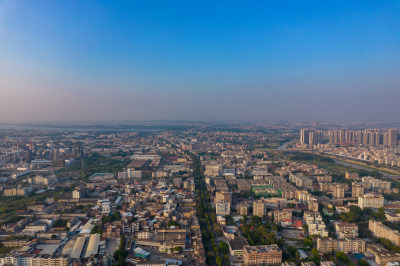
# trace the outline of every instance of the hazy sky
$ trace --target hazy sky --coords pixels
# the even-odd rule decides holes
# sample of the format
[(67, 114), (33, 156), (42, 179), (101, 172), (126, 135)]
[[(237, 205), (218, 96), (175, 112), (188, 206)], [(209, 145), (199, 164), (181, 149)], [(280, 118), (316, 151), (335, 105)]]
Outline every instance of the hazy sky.
[(125, 120), (295, 120), (400, 121), (400, 0), (354, 1), (231, 1), (84, 1), (0, 0), (0, 121)]

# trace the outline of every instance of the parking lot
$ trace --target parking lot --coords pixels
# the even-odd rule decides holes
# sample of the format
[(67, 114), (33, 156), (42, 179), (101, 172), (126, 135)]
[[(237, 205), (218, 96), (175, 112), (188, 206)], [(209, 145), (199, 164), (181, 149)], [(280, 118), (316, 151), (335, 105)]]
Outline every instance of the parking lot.
[(120, 242), (120, 238), (108, 238), (106, 242), (106, 248), (105, 252), (112, 255), (114, 254), (115, 250), (117, 250), (119, 246)]

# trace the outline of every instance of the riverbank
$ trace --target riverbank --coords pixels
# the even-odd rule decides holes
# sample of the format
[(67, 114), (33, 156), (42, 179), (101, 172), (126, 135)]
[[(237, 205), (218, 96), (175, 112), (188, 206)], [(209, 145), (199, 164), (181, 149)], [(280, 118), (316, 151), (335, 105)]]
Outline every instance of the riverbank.
[(326, 153), (310, 152), (312, 153), (327, 157), (335, 160), (335, 162), (341, 164), (345, 166), (352, 167), (356, 169), (371, 171), (377, 171), (385, 176), (393, 177), (394, 176), (398, 176), (400, 175), (400, 171), (398, 171), (391, 169), (380, 167), (374, 167), (362, 162), (350, 159), (339, 156), (324, 154)]

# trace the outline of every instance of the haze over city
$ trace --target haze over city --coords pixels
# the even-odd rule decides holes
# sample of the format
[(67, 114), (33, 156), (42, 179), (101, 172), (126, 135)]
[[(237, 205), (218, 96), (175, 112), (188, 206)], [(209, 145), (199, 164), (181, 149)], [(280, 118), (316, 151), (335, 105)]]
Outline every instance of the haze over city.
[(145, 120), (202, 120), (206, 121), (225, 120), (267, 120), (310, 121), (314, 120), (369, 121), (399, 122), (400, 108), (400, 1), (255, 1), (248, 3), (237, 1), (111, 1), (20, 1), (2, 0), (0, 5), (0, 122), (100, 121)]

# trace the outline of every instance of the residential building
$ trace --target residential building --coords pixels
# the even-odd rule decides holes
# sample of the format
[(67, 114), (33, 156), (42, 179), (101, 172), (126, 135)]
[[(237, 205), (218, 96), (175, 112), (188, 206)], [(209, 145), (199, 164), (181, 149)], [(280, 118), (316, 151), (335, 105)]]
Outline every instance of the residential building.
[(335, 184), (332, 188), (332, 194), (334, 198), (344, 198), (345, 192), (345, 185), (343, 184)]
[(336, 264), (334, 262), (330, 261), (321, 261), (320, 266), (335, 266)]
[(338, 239), (332, 238), (318, 238), (317, 241), (317, 250), (321, 253), (327, 253), (336, 252), (338, 247), (337, 240)]
[(319, 235), (322, 237), (327, 237), (328, 235), (328, 231), (326, 230), (326, 226), (322, 219), (322, 218), (319, 212), (305, 212), (304, 215), (304, 221), (305, 219), (307, 226), (308, 224), (308, 233), (311, 235)]
[(292, 220), (292, 211), (288, 210), (278, 210), (273, 212), (274, 218), (274, 222), (276, 223), (287, 222), (291, 222)]
[(367, 246), (366, 251), (372, 253), (375, 257), (375, 262), (379, 265), (386, 265), (391, 262), (395, 262), (400, 261), (400, 253), (396, 253), (391, 251), (389, 251), (382, 246), (378, 244), (370, 244), (368, 245)]
[(338, 239), (338, 244), (337, 251), (341, 251), (345, 253), (361, 253), (365, 252), (365, 242), (363, 239), (357, 238), (350, 238), (344, 237), (346, 238), (342, 238)]
[(358, 227), (357, 225), (353, 223), (343, 222), (334, 222), (334, 225), (336, 236), (340, 238), (344, 237), (353, 238), (357, 238), (358, 236)]
[(224, 201), (227, 202), (232, 203), (232, 193), (230, 192), (221, 191), (217, 191), (215, 195), (214, 202), (215, 204), (220, 201)]
[(320, 183), (331, 183), (332, 181), (332, 176), (330, 175), (324, 175), (322, 176), (318, 176), (316, 177), (319, 184)]
[(244, 253), (244, 247), (248, 244), (245, 238), (243, 237), (237, 237), (228, 241), (229, 247), (229, 249), (231, 256), (243, 257)]
[(267, 207), (266, 203), (262, 200), (256, 200), (258, 201), (254, 201), (253, 206), (253, 215), (256, 216), (262, 217), (266, 215), (267, 215)]
[(398, 140), (397, 141), (398, 135), (398, 130), (396, 129), (389, 129), (388, 132), (388, 145), (389, 147), (393, 147), (397, 146)]
[(78, 199), (82, 198), (83, 193), (81, 189), (75, 189), (72, 193), (72, 198), (74, 199)]
[(361, 209), (368, 208), (379, 208), (384, 206), (384, 198), (382, 195), (370, 194), (366, 194), (361, 197), (358, 198), (358, 205)]
[(320, 253), (327, 253), (336, 252), (340, 251), (346, 253), (361, 253), (365, 252), (365, 242), (363, 239), (357, 238), (350, 238), (344, 237), (346, 238), (341, 238), (337, 239), (333, 238), (318, 238), (317, 241), (317, 248)]
[(282, 262), (282, 252), (276, 244), (272, 244), (274, 245), (266, 245), (252, 246), (246, 245), (244, 248), (244, 254), (243, 258), (246, 265), (266, 265), (264, 264), (271, 265), (280, 265)]
[(179, 229), (169, 228), (167, 229), (162, 229), (157, 232), (157, 239), (158, 241), (173, 242), (185, 242), (186, 240), (187, 230), (185, 229)]
[(346, 172), (345, 174), (345, 178), (348, 180), (358, 180), (359, 178), (359, 173), (357, 172)]
[(294, 262), (284, 262), (283, 261), (282, 266), (296, 266), (296, 263)]
[(305, 176), (302, 174), (290, 174), (289, 177), (289, 181), (295, 184), (296, 184), (297, 187), (301, 187), (309, 189), (312, 189), (313, 187), (313, 179), (309, 177)]
[(216, 214), (219, 215), (225, 216), (226, 215), (230, 215), (230, 213), (231, 203), (224, 201), (220, 201), (216, 203)]
[(239, 214), (242, 215), (248, 215), (248, 206), (243, 204), (239, 205), (238, 204), (237, 209)]
[(400, 246), (400, 234), (397, 230), (391, 229), (388, 227), (382, 224), (382, 222), (377, 221), (373, 220), (369, 220), (369, 229), (374, 235), (375, 236), (379, 238), (385, 238), (389, 240), (394, 244), (398, 246)]
[(377, 189), (383, 189), (390, 190), (391, 188), (392, 183), (389, 181), (387, 181), (379, 179), (369, 176), (365, 176), (361, 178), (363, 183), (369, 183), (370, 185), (369, 189), (370, 188), (374, 190)]
[(222, 171), (221, 165), (207, 165), (205, 166), (205, 170), (204, 174), (207, 176), (210, 176), (215, 177), (220, 175), (221, 169)]
[(357, 183), (353, 182), (352, 185), (352, 197), (355, 198), (362, 197), (364, 194), (364, 187), (361, 183)]

